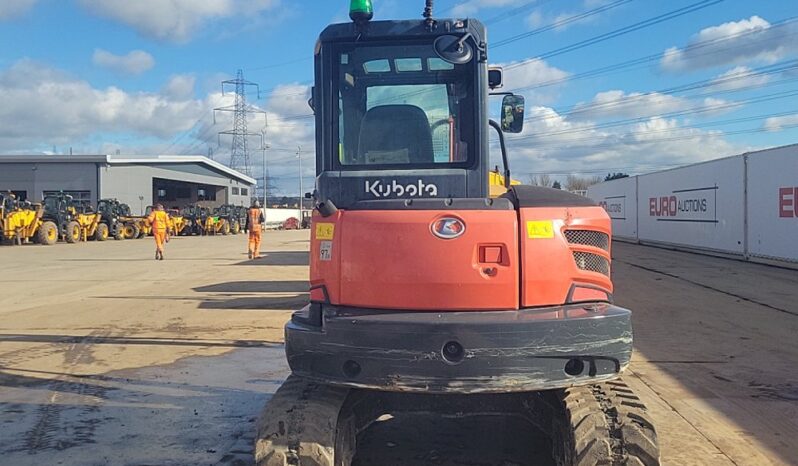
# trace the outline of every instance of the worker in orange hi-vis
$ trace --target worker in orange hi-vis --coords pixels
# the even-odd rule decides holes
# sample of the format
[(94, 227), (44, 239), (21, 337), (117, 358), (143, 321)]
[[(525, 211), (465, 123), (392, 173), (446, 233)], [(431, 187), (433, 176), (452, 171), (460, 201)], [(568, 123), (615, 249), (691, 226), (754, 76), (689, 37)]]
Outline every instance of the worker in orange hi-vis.
[(168, 226), (169, 216), (164, 210), (163, 205), (158, 204), (147, 219), (148, 223), (152, 226), (152, 230), (156, 245), (156, 251), (155, 260), (164, 260), (163, 250), (165, 242), (168, 242)]
[(265, 221), (263, 213), (260, 207), (260, 203), (256, 200), (248, 211), (246, 227), (249, 232), (249, 244), (248, 255), (249, 259), (255, 259), (260, 258), (260, 248), (262, 236), (262, 229)]

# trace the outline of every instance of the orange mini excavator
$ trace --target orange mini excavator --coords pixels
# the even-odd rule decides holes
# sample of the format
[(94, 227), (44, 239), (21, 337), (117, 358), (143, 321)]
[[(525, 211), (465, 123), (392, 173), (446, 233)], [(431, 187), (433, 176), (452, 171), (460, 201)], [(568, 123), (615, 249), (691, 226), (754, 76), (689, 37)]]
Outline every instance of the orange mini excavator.
[[(500, 92), (502, 71), (489, 68), (486, 28), (474, 19), (434, 19), (430, 0), (422, 20), (372, 21), (371, 0), (352, 0), (351, 23), (330, 25), (321, 35), (315, 50), (315, 85), (310, 103), (316, 115), (316, 188), (310, 254), (310, 304), (295, 313), (285, 329), (286, 353), (292, 374), (270, 400), (259, 421), (256, 455), (259, 466), (350, 465), (357, 452), (358, 435), (380, 416), (401, 411), (418, 411), (453, 416), (487, 412), (520, 416), (550, 435), (553, 459), (559, 465), (658, 465), (659, 457), (655, 430), (642, 403), (619, 378), (632, 357), (631, 311), (612, 305), (611, 258), (611, 223), (606, 213), (589, 199), (557, 189), (512, 185), (503, 133), (520, 133), (524, 122), (524, 97)], [(504, 193), (491, 197), (489, 183), (489, 134), (497, 135), (503, 159)], [(489, 119), (489, 96), (504, 96), (498, 121)]]

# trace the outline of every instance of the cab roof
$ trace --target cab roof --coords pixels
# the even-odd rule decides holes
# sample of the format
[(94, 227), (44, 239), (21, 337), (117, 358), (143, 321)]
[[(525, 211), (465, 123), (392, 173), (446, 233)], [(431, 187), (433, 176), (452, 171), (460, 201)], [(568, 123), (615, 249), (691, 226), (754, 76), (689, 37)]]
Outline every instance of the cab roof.
[(469, 32), (474, 36), (477, 43), (486, 42), (486, 31), (484, 25), (477, 19), (436, 19), (436, 26), (432, 31), (428, 30), (425, 20), (418, 20), (407, 20), (369, 21), (364, 27), (360, 28), (353, 22), (328, 25), (321, 34), (319, 38), (320, 42), (330, 42), (351, 41), (360, 38), (372, 39), (393, 38), (399, 37), (412, 38), (434, 37), (451, 34), (464, 34)]

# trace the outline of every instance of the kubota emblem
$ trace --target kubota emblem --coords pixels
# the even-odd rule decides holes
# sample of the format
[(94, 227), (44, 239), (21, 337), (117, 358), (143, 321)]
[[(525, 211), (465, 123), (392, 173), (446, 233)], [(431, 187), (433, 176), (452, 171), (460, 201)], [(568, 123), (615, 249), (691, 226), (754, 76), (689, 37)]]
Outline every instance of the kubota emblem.
[(465, 231), (465, 225), (460, 219), (449, 217), (441, 218), (435, 221), (431, 225), (431, 232), (436, 236), (443, 239), (455, 239), (462, 235)]

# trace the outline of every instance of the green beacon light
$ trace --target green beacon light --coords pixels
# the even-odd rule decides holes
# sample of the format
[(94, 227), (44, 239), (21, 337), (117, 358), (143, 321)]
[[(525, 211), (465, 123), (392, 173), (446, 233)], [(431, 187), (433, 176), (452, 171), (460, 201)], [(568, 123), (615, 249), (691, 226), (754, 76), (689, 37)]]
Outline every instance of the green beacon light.
[(370, 21), (373, 17), (373, 9), (372, 0), (351, 0), (350, 9), (350, 18), (356, 23), (364, 23)]

